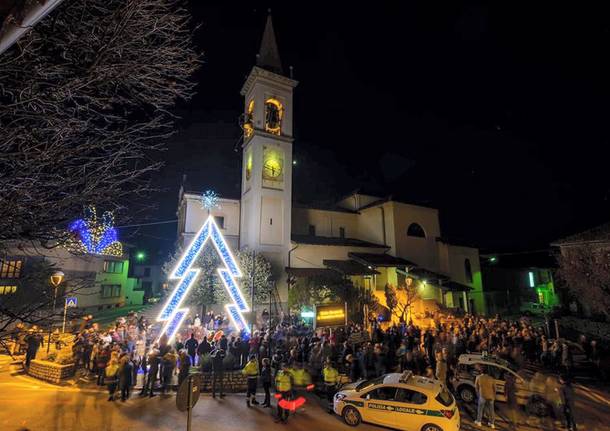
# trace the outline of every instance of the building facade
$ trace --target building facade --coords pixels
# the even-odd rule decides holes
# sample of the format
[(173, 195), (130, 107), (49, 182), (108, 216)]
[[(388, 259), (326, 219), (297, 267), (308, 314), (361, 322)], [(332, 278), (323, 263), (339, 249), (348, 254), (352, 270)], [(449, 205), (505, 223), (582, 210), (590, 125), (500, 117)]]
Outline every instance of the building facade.
[[(30, 246), (16, 246), (6, 247), (6, 254), (0, 258), (0, 294), (14, 294), (18, 290), (27, 290), (28, 271), (34, 270), (36, 262), (43, 261), (52, 266), (54, 270), (61, 271), (65, 274), (63, 288), (63, 292), (69, 292), (70, 296), (77, 297), (78, 307), (81, 311), (92, 312), (127, 305), (137, 305), (143, 303), (143, 292), (138, 290), (137, 279), (129, 277), (129, 258), (127, 254), (120, 256), (90, 255), (92, 254), (77, 255), (61, 247), (46, 249)], [(63, 304), (62, 294), (60, 291), (58, 304)]]
[(541, 304), (550, 308), (560, 304), (559, 297), (555, 289), (554, 272), (557, 267), (556, 261), (549, 250), (542, 250), (531, 252), (486, 254), (481, 258), (483, 281), (486, 287), (485, 292), (487, 308), (490, 314), (501, 313), (516, 313), (530, 303)]
[[(241, 90), (244, 99), (241, 192), (239, 199), (221, 199), (218, 207), (211, 212), (231, 246), (236, 249), (249, 248), (262, 252), (271, 263), (281, 302), (287, 303), (289, 289), (294, 288), (299, 278), (331, 271), (350, 278), (353, 284), (367, 287), (373, 291), (383, 305), (385, 301), (383, 293), (386, 284), (398, 285), (411, 277), (425, 282), (422, 296), (431, 305), (480, 313), (485, 313), (485, 306), (478, 250), (472, 247), (454, 245), (442, 239), (438, 210), (359, 192), (355, 192), (331, 205), (323, 207), (296, 205), (292, 198), (293, 92), (298, 83), (284, 74), (276, 44), (272, 23), (269, 16), (257, 61)], [(178, 234), (180, 246), (185, 246), (202, 225), (209, 214), (201, 205), (201, 191), (180, 190), (178, 213)]]

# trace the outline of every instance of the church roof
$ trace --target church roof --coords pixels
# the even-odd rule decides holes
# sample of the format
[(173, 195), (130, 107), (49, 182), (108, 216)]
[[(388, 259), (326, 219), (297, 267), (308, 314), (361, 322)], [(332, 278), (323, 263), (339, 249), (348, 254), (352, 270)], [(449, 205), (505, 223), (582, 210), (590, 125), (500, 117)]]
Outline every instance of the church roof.
[(416, 264), (405, 259), (399, 257), (395, 257), (387, 254), (367, 253), (349, 252), (348, 255), (351, 258), (362, 263), (375, 267), (415, 267)]
[(271, 14), (269, 13), (266, 24), (257, 58), (257, 66), (278, 74), (283, 75), (283, 70), (280, 58), (274, 30), (272, 20)]
[(458, 292), (469, 291), (473, 289), (469, 286), (458, 282), (453, 281), (449, 280), (451, 281), (446, 281), (442, 282), (441, 286), (441, 289), (450, 291), (454, 292)]
[(330, 237), (316, 236), (292, 234), (291, 238), (294, 243), (312, 245), (333, 246), (363, 247), (377, 248), (390, 248), (387, 246), (373, 243), (357, 239), (351, 238)]
[(323, 264), (329, 268), (334, 270), (342, 274), (347, 276), (358, 275), (377, 275), (381, 273), (373, 269), (359, 263), (354, 260), (336, 260), (324, 259)]

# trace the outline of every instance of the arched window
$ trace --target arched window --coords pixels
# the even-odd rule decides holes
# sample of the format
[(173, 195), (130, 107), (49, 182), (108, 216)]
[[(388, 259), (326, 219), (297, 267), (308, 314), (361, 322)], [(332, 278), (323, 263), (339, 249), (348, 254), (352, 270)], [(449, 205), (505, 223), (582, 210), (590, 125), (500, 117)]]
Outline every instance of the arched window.
[(265, 130), (270, 133), (278, 135), (282, 134), (281, 133), (281, 124), (284, 114), (284, 108), (280, 101), (274, 98), (268, 98), (265, 103)]
[(464, 264), (465, 278), (468, 283), (472, 283), (473, 281), (473, 276), (472, 271), (471, 264), (469, 259), (465, 259)]
[(427, 238), (424, 230), (419, 224), (415, 223), (411, 223), (408, 228), (407, 231), (407, 236), (423, 238)]

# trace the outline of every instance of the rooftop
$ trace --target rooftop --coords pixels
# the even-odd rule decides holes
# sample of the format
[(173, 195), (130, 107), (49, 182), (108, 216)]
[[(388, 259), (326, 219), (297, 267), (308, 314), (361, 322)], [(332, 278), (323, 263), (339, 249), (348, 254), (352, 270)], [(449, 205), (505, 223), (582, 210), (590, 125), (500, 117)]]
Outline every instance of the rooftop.
[(361, 264), (353, 260), (330, 260), (326, 259), (322, 261), (324, 265), (342, 274), (347, 276), (358, 275), (377, 275), (381, 273), (367, 266)]
[(417, 265), (412, 262), (402, 258), (392, 256), (387, 254), (367, 253), (353, 252), (349, 252), (348, 255), (351, 258), (363, 264), (368, 265), (375, 267), (414, 267)]
[(328, 237), (292, 234), (291, 238), (294, 243), (311, 245), (334, 246), (361, 247), (389, 249), (388, 246), (373, 243), (353, 238)]

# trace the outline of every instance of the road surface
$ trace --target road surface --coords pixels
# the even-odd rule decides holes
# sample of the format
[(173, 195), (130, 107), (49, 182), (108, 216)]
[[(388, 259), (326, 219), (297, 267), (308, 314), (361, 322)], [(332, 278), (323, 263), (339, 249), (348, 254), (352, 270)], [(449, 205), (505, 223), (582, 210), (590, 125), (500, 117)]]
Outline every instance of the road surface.
[[(41, 431), (137, 431), (142, 430), (181, 431), (186, 429), (186, 413), (177, 412), (174, 395), (139, 398), (137, 392), (126, 402), (108, 402), (106, 392), (77, 381), (70, 385), (60, 387), (42, 382), (22, 374), (18, 365), (12, 364), (10, 358), (0, 355), (0, 431), (24, 430)], [(272, 409), (246, 408), (244, 394), (229, 395), (221, 400), (203, 394), (194, 410), (193, 431), (247, 431), (254, 430), (337, 431), (354, 429), (344, 424), (337, 416), (326, 413), (323, 401), (310, 394), (304, 409), (290, 417), (288, 425), (273, 423)], [(603, 393), (578, 387), (577, 417), (580, 428), (589, 431), (610, 431), (610, 402)], [(539, 429), (564, 429), (549, 420), (532, 419), (529, 424), (521, 424), (517, 429), (527, 431)], [(477, 429), (472, 422), (472, 407), (462, 406), (462, 430), (468, 431)], [(505, 406), (498, 402), (498, 418), (496, 429), (510, 430), (506, 418)], [(384, 430), (367, 424), (358, 426), (357, 431)], [(483, 426), (486, 431), (491, 429)]]

